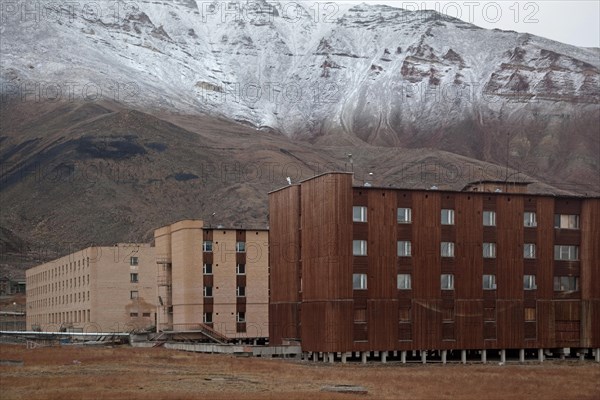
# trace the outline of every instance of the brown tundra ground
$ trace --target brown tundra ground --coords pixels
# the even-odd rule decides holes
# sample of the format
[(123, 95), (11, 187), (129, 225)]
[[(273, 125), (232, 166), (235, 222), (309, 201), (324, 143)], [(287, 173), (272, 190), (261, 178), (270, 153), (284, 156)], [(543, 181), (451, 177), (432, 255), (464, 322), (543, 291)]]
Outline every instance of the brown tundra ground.
[[(144, 349), (127, 347), (99, 348), (68, 346), (27, 349), (22, 345), (0, 345), (0, 395), (0, 399), (200, 399), (303, 399), (475, 399), (480, 400), (503, 399), (558, 399), (600, 399), (600, 364), (589, 361), (580, 363), (575, 361), (498, 365), (499, 363), (463, 365), (372, 363), (365, 365), (354, 363), (342, 365), (275, 359), (246, 358), (224, 355), (197, 354), (159, 348)], [(341, 384), (360, 385), (369, 390), (367, 395), (329, 393), (321, 391), (324, 386)], [(22, 361), (21, 365), (17, 364), (7, 365), (6, 360)]]

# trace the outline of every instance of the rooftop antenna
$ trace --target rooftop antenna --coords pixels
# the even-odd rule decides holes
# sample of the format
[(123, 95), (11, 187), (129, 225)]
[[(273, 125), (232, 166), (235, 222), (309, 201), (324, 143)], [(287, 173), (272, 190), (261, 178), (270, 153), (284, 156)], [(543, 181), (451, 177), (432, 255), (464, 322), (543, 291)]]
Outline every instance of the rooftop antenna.
[[(372, 185), (369, 181), (365, 181), (364, 186), (367, 187), (371, 187)], [(368, 179), (371, 180), (372, 180), (373, 176), (373, 174), (374, 173), (370, 172), (368, 174)]]
[(292, 185), (292, 181), (290, 177), (286, 177), (286, 182), (287, 180), (288, 185)]

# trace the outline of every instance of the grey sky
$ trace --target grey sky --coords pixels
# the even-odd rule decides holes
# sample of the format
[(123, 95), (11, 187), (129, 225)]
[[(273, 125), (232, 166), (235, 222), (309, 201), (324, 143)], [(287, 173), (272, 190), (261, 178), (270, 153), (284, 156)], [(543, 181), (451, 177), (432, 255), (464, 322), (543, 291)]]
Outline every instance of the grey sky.
[(517, 1), (513, 0), (503, 1), (474, 1), (470, 0), (448, 1), (436, 1), (372, 0), (368, 1), (334, 0), (339, 3), (359, 3), (386, 4), (407, 9), (434, 9), (444, 14), (470, 22), (482, 27), (491, 29), (496, 28), (521, 32), (528, 32), (533, 34), (573, 45), (588, 47), (600, 47), (600, 0), (566, 1)]

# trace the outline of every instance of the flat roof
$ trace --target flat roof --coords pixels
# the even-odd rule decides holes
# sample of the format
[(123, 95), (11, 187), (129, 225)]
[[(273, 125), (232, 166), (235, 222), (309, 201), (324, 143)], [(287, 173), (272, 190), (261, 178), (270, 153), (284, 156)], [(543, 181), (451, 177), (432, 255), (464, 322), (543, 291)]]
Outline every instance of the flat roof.
[[(352, 187), (356, 189), (373, 190), (398, 190), (414, 192), (436, 192), (452, 194), (485, 195), (499, 195), (547, 197), (560, 198), (596, 199), (600, 199), (600, 196), (590, 196), (579, 194), (535, 193), (501, 192), (475, 192), (460, 190), (437, 189), (409, 188), (391, 186), (362, 186), (352, 185)], [(307, 181), (327, 175), (345, 174), (354, 175), (354, 173), (350, 172), (341, 171), (339, 172), (326, 172), (303, 180), (297, 183), (279, 188), (267, 193), (271, 194), (283, 190), (292, 186), (298, 186)], [(482, 183), (499, 183), (513, 185), (516, 183), (521, 184), (526, 184), (537, 183), (535, 182), (528, 182), (522, 181), (518, 182), (508, 181), (483, 180), (469, 183), (466, 186)], [(542, 184), (545, 182), (538, 182)]]

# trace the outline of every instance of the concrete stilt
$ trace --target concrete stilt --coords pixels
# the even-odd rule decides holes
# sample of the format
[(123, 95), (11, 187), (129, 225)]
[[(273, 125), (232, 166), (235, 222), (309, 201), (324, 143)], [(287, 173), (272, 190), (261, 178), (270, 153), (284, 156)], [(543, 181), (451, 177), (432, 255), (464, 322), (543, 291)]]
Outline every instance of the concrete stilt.
[(500, 362), (502, 363), (506, 363), (506, 350), (504, 349), (503, 348), (500, 352), (500, 360), (501, 358)]
[(393, 357), (397, 357), (397, 353), (399, 353), (397, 351), (393, 351)]
[(466, 350), (461, 350), (461, 360), (462, 364), (466, 364), (467, 358), (467, 354)]
[(314, 362), (318, 362), (319, 358), (319, 353), (317, 352), (313, 352), (313, 360)]
[(425, 351), (421, 351), (421, 360), (423, 364), (427, 364), (426, 363), (427, 352)]
[(407, 353), (406, 351), (401, 351), (401, 361), (404, 365), (406, 363), (406, 359)]
[(381, 354), (381, 361), (382, 363), (386, 363), (387, 362), (387, 358), (388, 352), (386, 351), (382, 351)]
[(341, 361), (344, 365), (346, 363), (347, 359), (347, 354), (345, 351), (344, 353), (342, 353), (341, 357)]
[(487, 352), (486, 350), (482, 350), (481, 353), (481, 362), (484, 364), (488, 363), (487, 362)]
[(379, 355), (379, 351), (375, 351), (374, 353), (374, 357), (377, 357), (375, 358), (379, 357), (380, 353)]
[(364, 364), (366, 364), (367, 360), (367, 352), (361, 352), (361, 362)]
[(538, 349), (538, 360), (540, 363), (544, 361), (544, 356), (543, 349)]
[(585, 357), (586, 351), (582, 349), (581, 351), (580, 349), (579, 356), (579, 361), (585, 361)]
[(595, 352), (595, 360), (596, 362), (600, 363), (600, 348), (597, 348)]
[(334, 363), (334, 359), (335, 353), (332, 352), (328, 353), (329, 364), (330, 363)]
[(442, 363), (445, 364), (446, 364), (447, 360), (447, 350), (442, 350), (441, 355)]
[(520, 349), (519, 352), (519, 361), (522, 363), (526, 362), (525, 361), (525, 349)]

